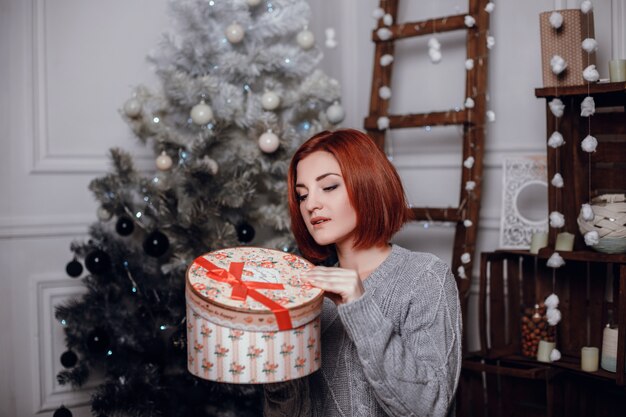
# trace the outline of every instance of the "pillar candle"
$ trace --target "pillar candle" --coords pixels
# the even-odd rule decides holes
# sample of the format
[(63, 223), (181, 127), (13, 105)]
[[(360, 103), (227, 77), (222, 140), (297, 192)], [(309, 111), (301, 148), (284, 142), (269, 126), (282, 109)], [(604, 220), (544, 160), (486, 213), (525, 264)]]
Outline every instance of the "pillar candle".
[(530, 253), (537, 254), (541, 248), (546, 247), (548, 243), (548, 232), (536, 232), (532, 234), (530, 249)]
[(555, 251), (572, 251), (574, 244), (574, 235), (570, 233), (566, 232), (561, 232), (557, 236), (555, 247)]
[(626, 59), (617, 59), (609, 61), (609, 76), (611, 82), (622, 82), (626, 81)]
[(544, 340), (540, 340), (538, 347), (537, 356), (537, 360), (541, 362), (547, 362), (547, 363), (551, 362), (550, 355), (552, 351), (555, 347), (555, 342), (549, 342)]
[(601, 367), (606, 370), (612, 372), (616, 372), (617, 352), (618, 330), (610, 327), (608, 324), (603, 331), (602, 351), (601, 356)]
[(598, 370), (599, 350), (597, 347), (582, 347), (581, 352), (581, 370), (588, 372), (595, 372)]

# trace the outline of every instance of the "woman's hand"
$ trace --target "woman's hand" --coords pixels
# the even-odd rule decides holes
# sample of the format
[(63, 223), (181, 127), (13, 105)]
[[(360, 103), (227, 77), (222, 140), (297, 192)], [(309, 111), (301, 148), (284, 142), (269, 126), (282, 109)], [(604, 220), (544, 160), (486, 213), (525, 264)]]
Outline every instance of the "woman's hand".
[(337, 305), (348, 303), (361, 297), (365, 291), (361, 280), (356, 271), (348, 269), (333, 267), (327, 267), (317, 266), (303, 275), (304, 279), (309, 281), (312, 285), (325, 291), (327, 296)]

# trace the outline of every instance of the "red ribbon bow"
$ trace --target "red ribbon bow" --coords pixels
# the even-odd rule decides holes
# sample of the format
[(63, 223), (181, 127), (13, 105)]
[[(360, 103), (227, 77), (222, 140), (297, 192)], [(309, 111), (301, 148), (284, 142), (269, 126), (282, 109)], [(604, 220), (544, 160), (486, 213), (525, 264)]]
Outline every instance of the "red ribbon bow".
[(250, 281), (243, 281), (241, 278), (244, 267), (244, 262), (231, 262), (228, 270), (219, 267), (201, 256), (193, 262), (207, 271), (206, 275), (211, 279), (229, 284), (232, 288), (231, 297), (233, 299), (244, 301), (249, 296), (269, 308), (275, 316), (280, 330), (287, 330), (293, 327), (288, 310), (279, 304), (255, 290), (258, 289), (274, 289), (281, 290), (285, 287), (281, 284)]

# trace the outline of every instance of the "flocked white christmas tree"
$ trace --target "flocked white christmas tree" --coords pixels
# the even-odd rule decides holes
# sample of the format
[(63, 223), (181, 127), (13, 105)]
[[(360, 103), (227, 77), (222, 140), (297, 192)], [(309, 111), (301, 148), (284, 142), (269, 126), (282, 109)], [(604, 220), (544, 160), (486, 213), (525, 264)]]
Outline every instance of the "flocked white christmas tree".
[[(90, 240), (71, 245), (76, 258), (66, 265), (69, 276), (83, 277), (88, 293), (57, 308), (57, 317), (65, 330), (68, 348), (60, 360), (67, 369), (59, 374), (60, 383), (84, 384), (94, 368), (104, 372), (92, 400), (93, 415), (174, 416), (257, 415), (260, 404), (257, 388), (211, 383), (191, 376), (186, 369), (184, 277), (187, 266), (200, 254), (215, 249), (246, 244), (294, 251), (286, 202), (285, 176), (290, 157), (299, 144), (315, 133), (341, 122), (345, 113), (339, 103), (339, 84), (315, 68), (323, 56), (308, 25), (310, 10), (305, 0), (179, 0), (169, 2), (176, 26), (149, 57), (162, 84), (158, 92), (139, 85), (120, 111), (138, 138), (155, 150), (156, 172), (143, 175), (134, 169), (131, 155), (119, 149), (112, 149), (113, 171), (92, 181), (90, 187), (100, 204), (97, 221), (90, 228)], [(71, 415), (67, 408), (57, 409), (55, 417)]]

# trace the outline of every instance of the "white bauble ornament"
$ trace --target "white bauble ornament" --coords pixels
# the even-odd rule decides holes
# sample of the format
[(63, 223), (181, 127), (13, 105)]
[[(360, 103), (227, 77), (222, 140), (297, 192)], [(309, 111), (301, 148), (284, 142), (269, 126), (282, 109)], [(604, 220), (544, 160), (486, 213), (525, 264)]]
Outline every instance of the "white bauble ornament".
[(258, 144), (260, 149), (265, 153), (273, 153), (278, 149), (279, 145), (279, 137), (270, 130), (268, 130), (262, 134), (259, 138)]
[(245, 33), (244, 27), (237, 23), (233, 23), (227, 27), (225, 33), (226, 37), (231, 44), (236, 44), (242, 41), (244, 37)]
[(264, 109), (269, 111), (274, 110), (280, 105), (280, 97), (275, 92), (271, 91), (267, 91), (262, 95), (261, 102), (262, 106)]
[(156, 165), (159, 170), (164, 171), (169, 170), (172, 166), (173, 162), (171, 157), (164, 151), (162, 151), (160, 155), (156, 158)]
[(345, 112), (342, 106), (336, 101), (326, 110), (326, 115), (329, 121), (334, 124), (337, 124), (343, 121), (345, 117)]
[(248, 5), (251, 7), (254, 7), (260, 4), (261, 2), (261, 0), (246, 0)]
[(141, 104), (136, 98), (132, 98), (128, 100), (124, 103), (123, 109), (127, 117), (134, 118), (140, 115), (142, 109)]
[(97, 210), (97, 216), (99, 220), (103, 221), (107, 221), (111, 219), (113, 214), (103, 207), (99, 207)]
[(213, 112), (210, 106), (205, 103), (202, 99), (201, 102), (194, 106), (190, 112), (190, 116), (193, 122), (198, 125), (204, 125), (208, 123), (213, 120)]
[(298, 33), (296, 39), (299, 46), (303, 49), (307, 50), (313, 47), (315, 43), (315, 38), (313, 32), (307, 29), (304, 29)]

